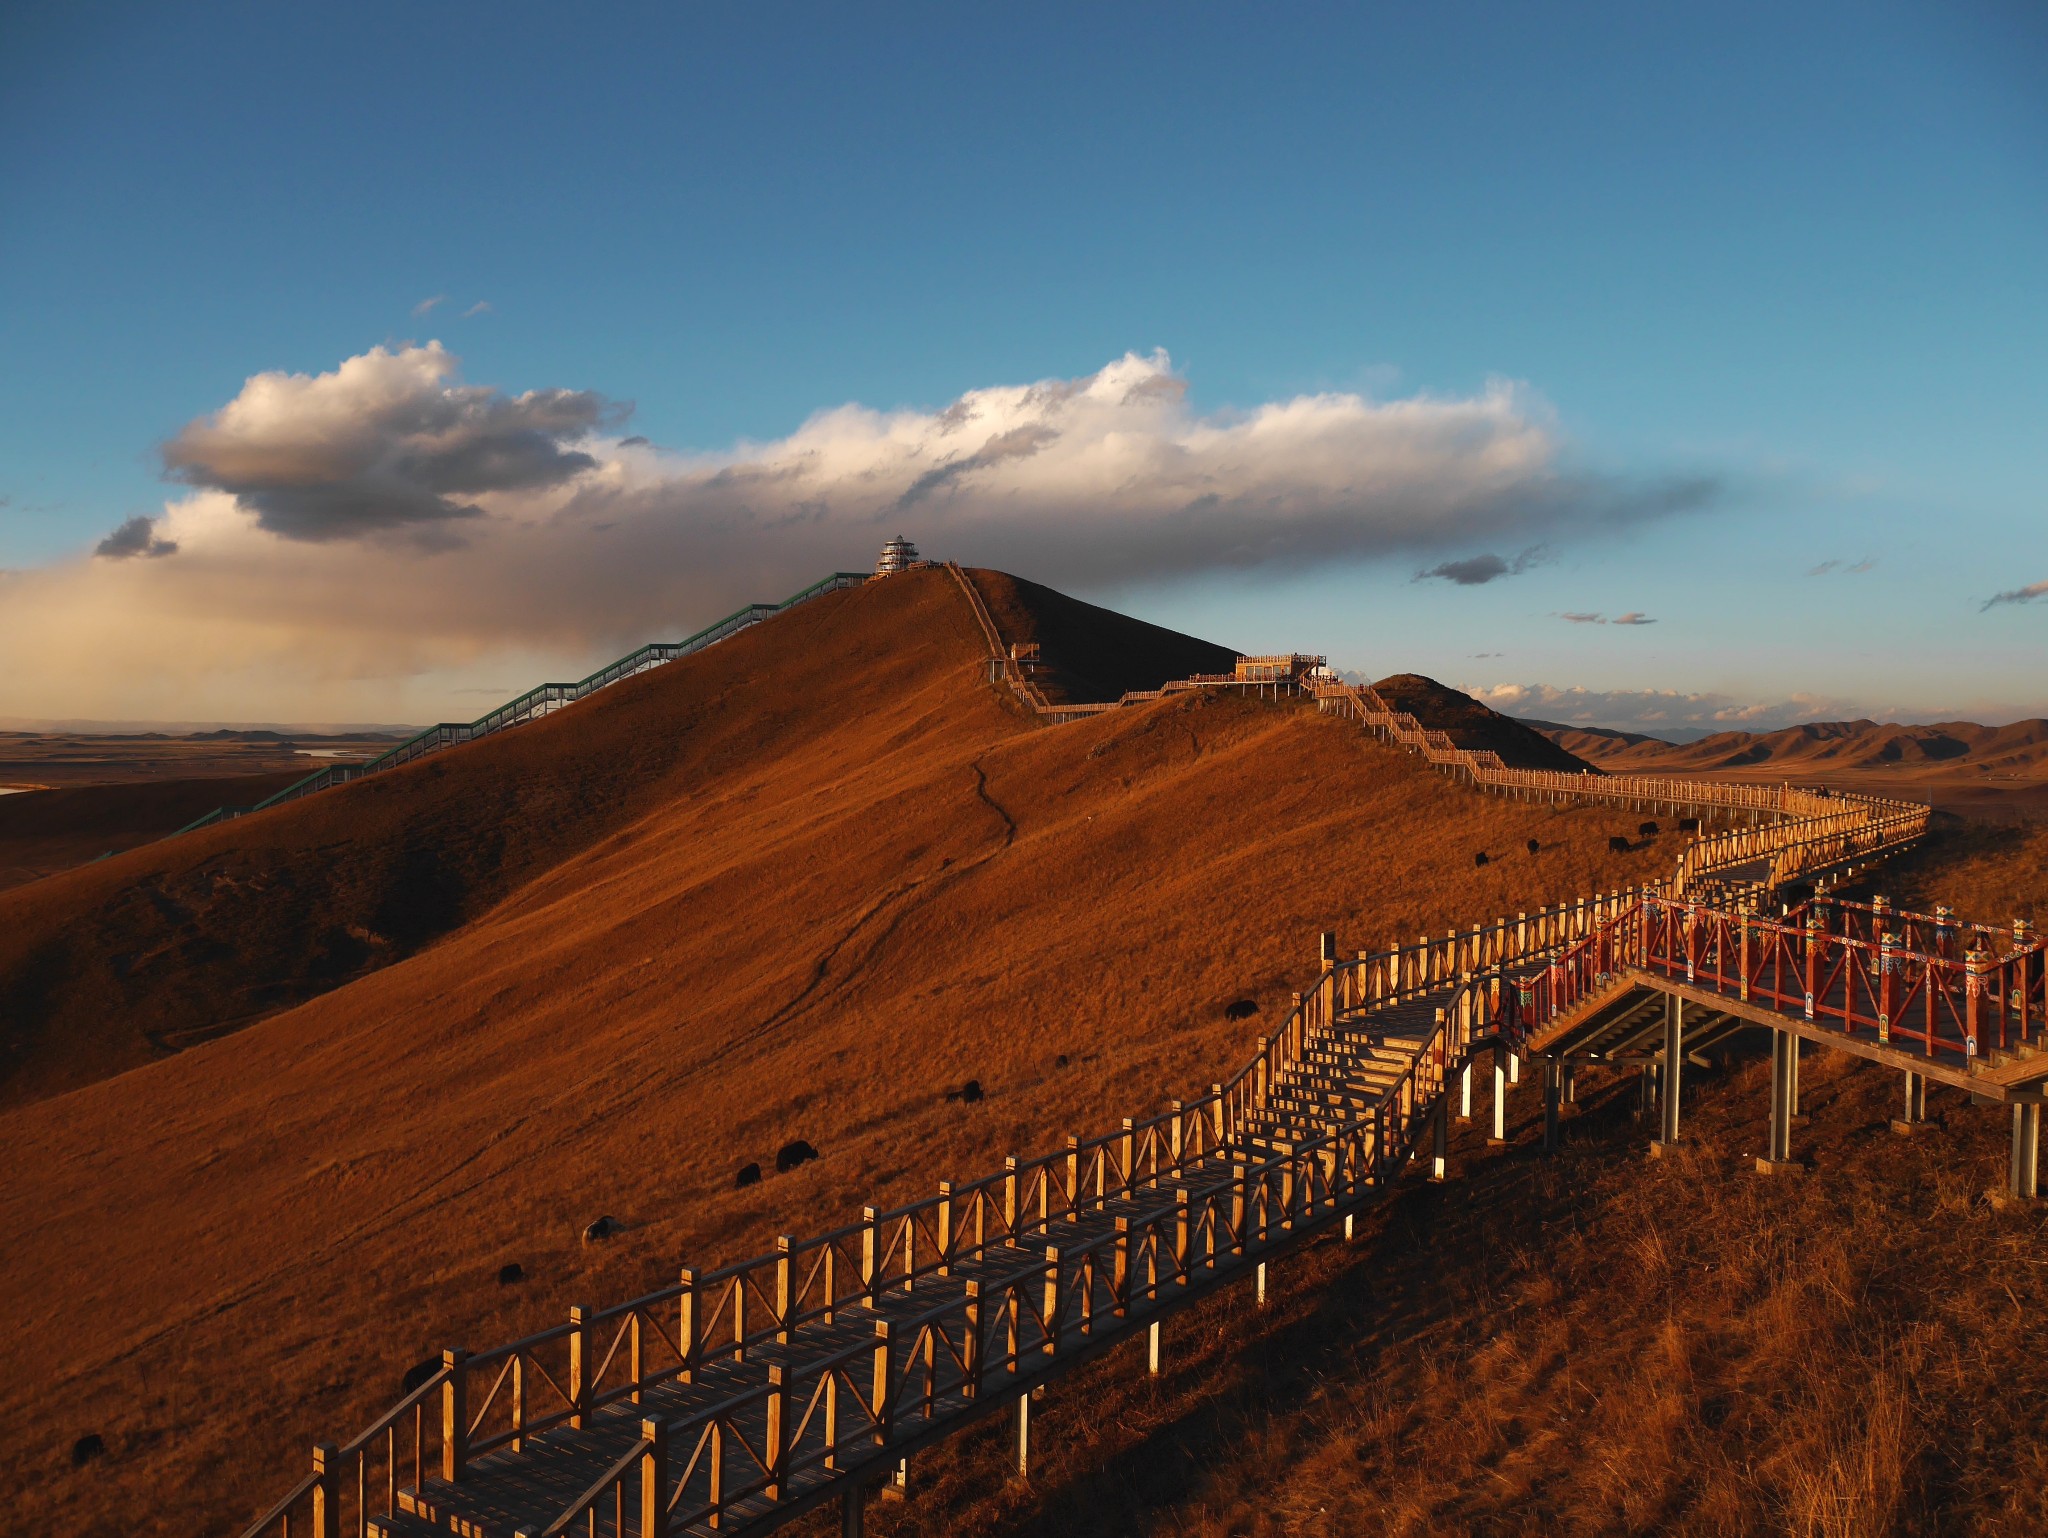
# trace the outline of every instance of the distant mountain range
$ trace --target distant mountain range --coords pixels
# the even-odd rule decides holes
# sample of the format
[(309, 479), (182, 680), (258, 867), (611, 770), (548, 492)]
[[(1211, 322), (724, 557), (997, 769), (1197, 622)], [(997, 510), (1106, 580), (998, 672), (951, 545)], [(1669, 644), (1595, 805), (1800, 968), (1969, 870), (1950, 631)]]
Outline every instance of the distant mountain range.
[(1566, 750), (1611, 771), (1734, 771), (1808, 773), (1817, 771), (1994, 776), (2004, 779), (2048, 780), (2048, 720), (2036, 718), (1993, 727), (1963, 721), (1913, 726), (1863, 720), (1806, 724), (1763, 733), (1724, 731), (1681, 744), (1639, 733), (1534, 720), (1525, 722)]

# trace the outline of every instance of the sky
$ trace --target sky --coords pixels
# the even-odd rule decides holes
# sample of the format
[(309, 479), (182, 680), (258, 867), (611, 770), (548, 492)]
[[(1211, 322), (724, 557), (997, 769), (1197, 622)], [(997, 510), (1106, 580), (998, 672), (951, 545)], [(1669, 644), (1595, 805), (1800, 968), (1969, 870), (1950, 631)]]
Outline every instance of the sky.
[(1356, 673), (1426, 672), (1523, 715), (1651, 730), (1851, 718), (2007, 720), (2048, 713), (2048, 21), (2034, 4), (1124, 6), (68, 5), (15, 0), (0, 25), (0, 720), (412, 721), (450, 720), (872, 558), (899, 531), (932, 555), (1003, 568), (1248, 651), (1311, 650)]

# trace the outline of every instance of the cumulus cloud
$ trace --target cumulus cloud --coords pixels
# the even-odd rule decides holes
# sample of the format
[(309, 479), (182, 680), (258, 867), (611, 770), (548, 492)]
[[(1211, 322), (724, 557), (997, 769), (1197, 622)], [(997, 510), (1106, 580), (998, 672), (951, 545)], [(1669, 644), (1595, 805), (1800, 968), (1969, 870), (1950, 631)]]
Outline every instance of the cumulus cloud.
[(1775, 701), (1740, 701), (1724, 694), (1650, 690), (1593, 690), (1529, 683), (1460, 686), (1502, 714), (1578, 726), (1596, 726), (1688, 739), (1716, 731), (1768, 731), (1806, 722), (1842, 719), (1861, 713), (1854, 703), (1819, 695), (1799, 694)]
[(569, 676), (645, 640), (682, 634), (747, 600), (782, 596), (831, 569), (865, 569), (882, 539), (901, 530), (930, 552), (1091, 592), (1208, 573), (1289, 571), (1330, 563), (1441, 556), (1506, 545), (1532, 562), (1544, 541), (1600, 533), (1705, 506), (1717, 489), (1708, 478), (1620, 479), (1578, 467), (1539, 399), (1506, 383), (1467, 397), (1303, 395), (1233, 411), (1198, 412), (1165, 354), (1127, 355), (1084, 377), (973, 390), (938, 411), (842, 406), (818, 412), (786, 436), (703, 454), (620, 437), (625, 410), (586, 390), (507, 391), (462, 381), (453, 355), (435, 344), (372, 349), (321, 375), (257, 374), (220, 410), (180, 430), (163, 449), (168, 475), (185, 485), (148, 539), (177, 547), (176, 559), (77, 561), (0, 576), (0, 651), (43, 661), (37, 684), (57, 698), (16, 706), (52, 714), (417, 718), (456, 713), (455, 691), (519, 677)]
[(2048, 596), (2048, 581), (2041, 581), (2019, 588), (1998, 593), (1981, 606), (1980, 612), (1988, 611), (1991, 607), (2008, 604), (2025, 604)]
[(320, 376), (259, 373), (221, 411), (186, 426), (162, 449), (166, 469), (178, 481), (231, 494), (266, 529), (294, 540), (323, 541), (481, 516), (483, 509), (470, 499), (484, 493), (528, 491), (558, 486), (597, 464), (589, 454), (563, 446), (619, 416), (619, 410), (591, 391), (539, 390), (517, 396), (453, 381), (457, 362), (437, 343), (391, 351), (379, 346)]
[(1459, 585), (1482, 585), (1503, 576), (1518, 575), (1533, 566), (1543, 564), (1550, 556), (1545, 546), (1537, 545), (1523, 550), (1510, 561), (1490, 552), (1470, 558), (1443, 562), (1434, 567), (1417, 571), (1412, 580), (1418, 582), (1430, 579), (1444, 579)]
[(137, 557), (157, 558), (173, 554), (180, 548), (175, 541), (166, 540), (156, 535), (156, 521), (142, 514), (128, 519), (96, 545), (94, 553), (98, 558), (127, 559)]

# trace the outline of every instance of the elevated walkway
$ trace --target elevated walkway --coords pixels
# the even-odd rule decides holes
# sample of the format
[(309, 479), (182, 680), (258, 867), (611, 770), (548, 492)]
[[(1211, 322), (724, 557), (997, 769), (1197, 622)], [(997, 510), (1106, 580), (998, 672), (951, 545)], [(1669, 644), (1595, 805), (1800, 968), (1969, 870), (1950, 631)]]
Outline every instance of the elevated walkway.
[[(1745, 824), (1693, 840), (1671, 880), (1346, 960), (1325, 935), (1320, 980), (1230, 1080), (1154, 1116), (941, 1189), (936, 1197), (829, 1227), (818, 1213), (768, 1254), (702, 1273), (484, 1352), (449, 1349), (429, 1378), (345, 1445), (316, 1445), (311, 1471), (244, 1536), (371, 1534), (481, 1538), (770, 1532), (829, 1500), (855, 1535), (873, 1489), (902, 1481), (912, 1454), (997, 1411), (1015, 1417), (1018, 1467), (1028, 1466), (1032, 1390), (1141, 1332), (1156, 1372), (1166, 1323), (1192, 1301), (1243, 1281), (1261, 1302), (1269, 1263), (1383, 1198), (1419, 1157), (1441, 1175), (1450, 1116), (1470, 1113), (1476, 1067), (1491, 1062), (1495, 1136), (1503, 1136), (1507, 1086), (1525, 1055), (1542, 1064), (1551, 1134), (1567, 1061), (1662, 1061), (1670, 1138), (1684, 1056), (1753, 1023), (1896, 1054), (2030, 1115), (2038, 1142), (2043, 1004), (2040, 942), (2024, 931), (1971, 947), (1994, 932), (1819, 901), (1769, 920), (1756, 911), (1788, 879), (1825, 881), (1904, 847), (1925, 828), (1925, 807), (1780, 789), (1518, 770), (1453, 745), (1357, 686), (1311, 678), (1295, 688), (1475, 787), (1518, 797), (1584, 796), (1623, 805), (1694, 808)], [(1099, 707), (1052, 704), (1013, 663), (971, 579), (950, 567), (989, 645), (989, 674), (1049, 721), (1118, 708), (1213, 681), (1189, 680)], [(1697, 1005), (1692, 1038), (1682, 1035), (1685, 1003)]]

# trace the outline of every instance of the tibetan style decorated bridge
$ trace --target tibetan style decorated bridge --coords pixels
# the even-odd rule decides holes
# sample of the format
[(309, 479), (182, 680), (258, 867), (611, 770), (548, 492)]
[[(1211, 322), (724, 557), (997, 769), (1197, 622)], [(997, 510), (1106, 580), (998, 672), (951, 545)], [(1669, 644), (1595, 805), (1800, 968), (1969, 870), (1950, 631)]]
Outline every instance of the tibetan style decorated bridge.
[[(1024, 1159), (924, 1200), (779, 1242), (772, 1253), (710, 1270), (683, 1269), (673, 1284), (485, 1351), (446, 1350), (433, 1374), (346, 1444), (317, 1443), (308, 1473), (244, 1538), (393, 1538), (766, 1533), (827, 1502), (854, 1535), (874, 1493), (906, 1490), (913, 1455), (993, 1414), (1012, 1418), (1019, 1471), (1029, 1467), (1032, 1392), (1103, 1352), (1139, 1340), (1156, 1373), (1167, 1319), (1201, 1296), (1244, 1284), (1263, 1302), (1268, 1266), (1382, 1199), (1410, 1169), (1443, 1176), (1450, 1119), (1473, 1116), (1475, 1073), (1486, 1082), (1494, 1137), (1506, 1137), (1506, 1100), (1526, 1061), (1540, 1071), (1549, 1146), (1575, 1064), (1639, 1065), (1664, 1148), (1679, 1138), (1683, 1068), (1727, 1035), (1763, 1027), (1774, 1042), (1769, 1170), (1787, 1169), (1802, 1038), (1877, 1060), (1901, 1073), (1901, 1131), (1918, 1128), (1930, 1079), (2012, 1111), (2011, 1194), (2034, 1197), (2045, 1080), (2043, 942), (2023, 923), (1999, 929), (1835, 899), (1833, 890), (1924, 833), (1926, 808), (1859, 797), (1656, 778), (1526, 772), (1463, 749), (1304, 657), (1245, 659), (1237, 674), (1174, 684), (1303, 694), (1478, 789), (1529, 799), (1587, 798), (1696, 817), (1703, 827), (1669, 880), (1345, 959), (1324, 934), (1320, 980), (1232, 1078), (1157, 1115)], [(1045, 719), (1119, 708), (1051, 705), (1001, 639), (967, 573), (951, 567), (989, 642), (989, 674)]]

